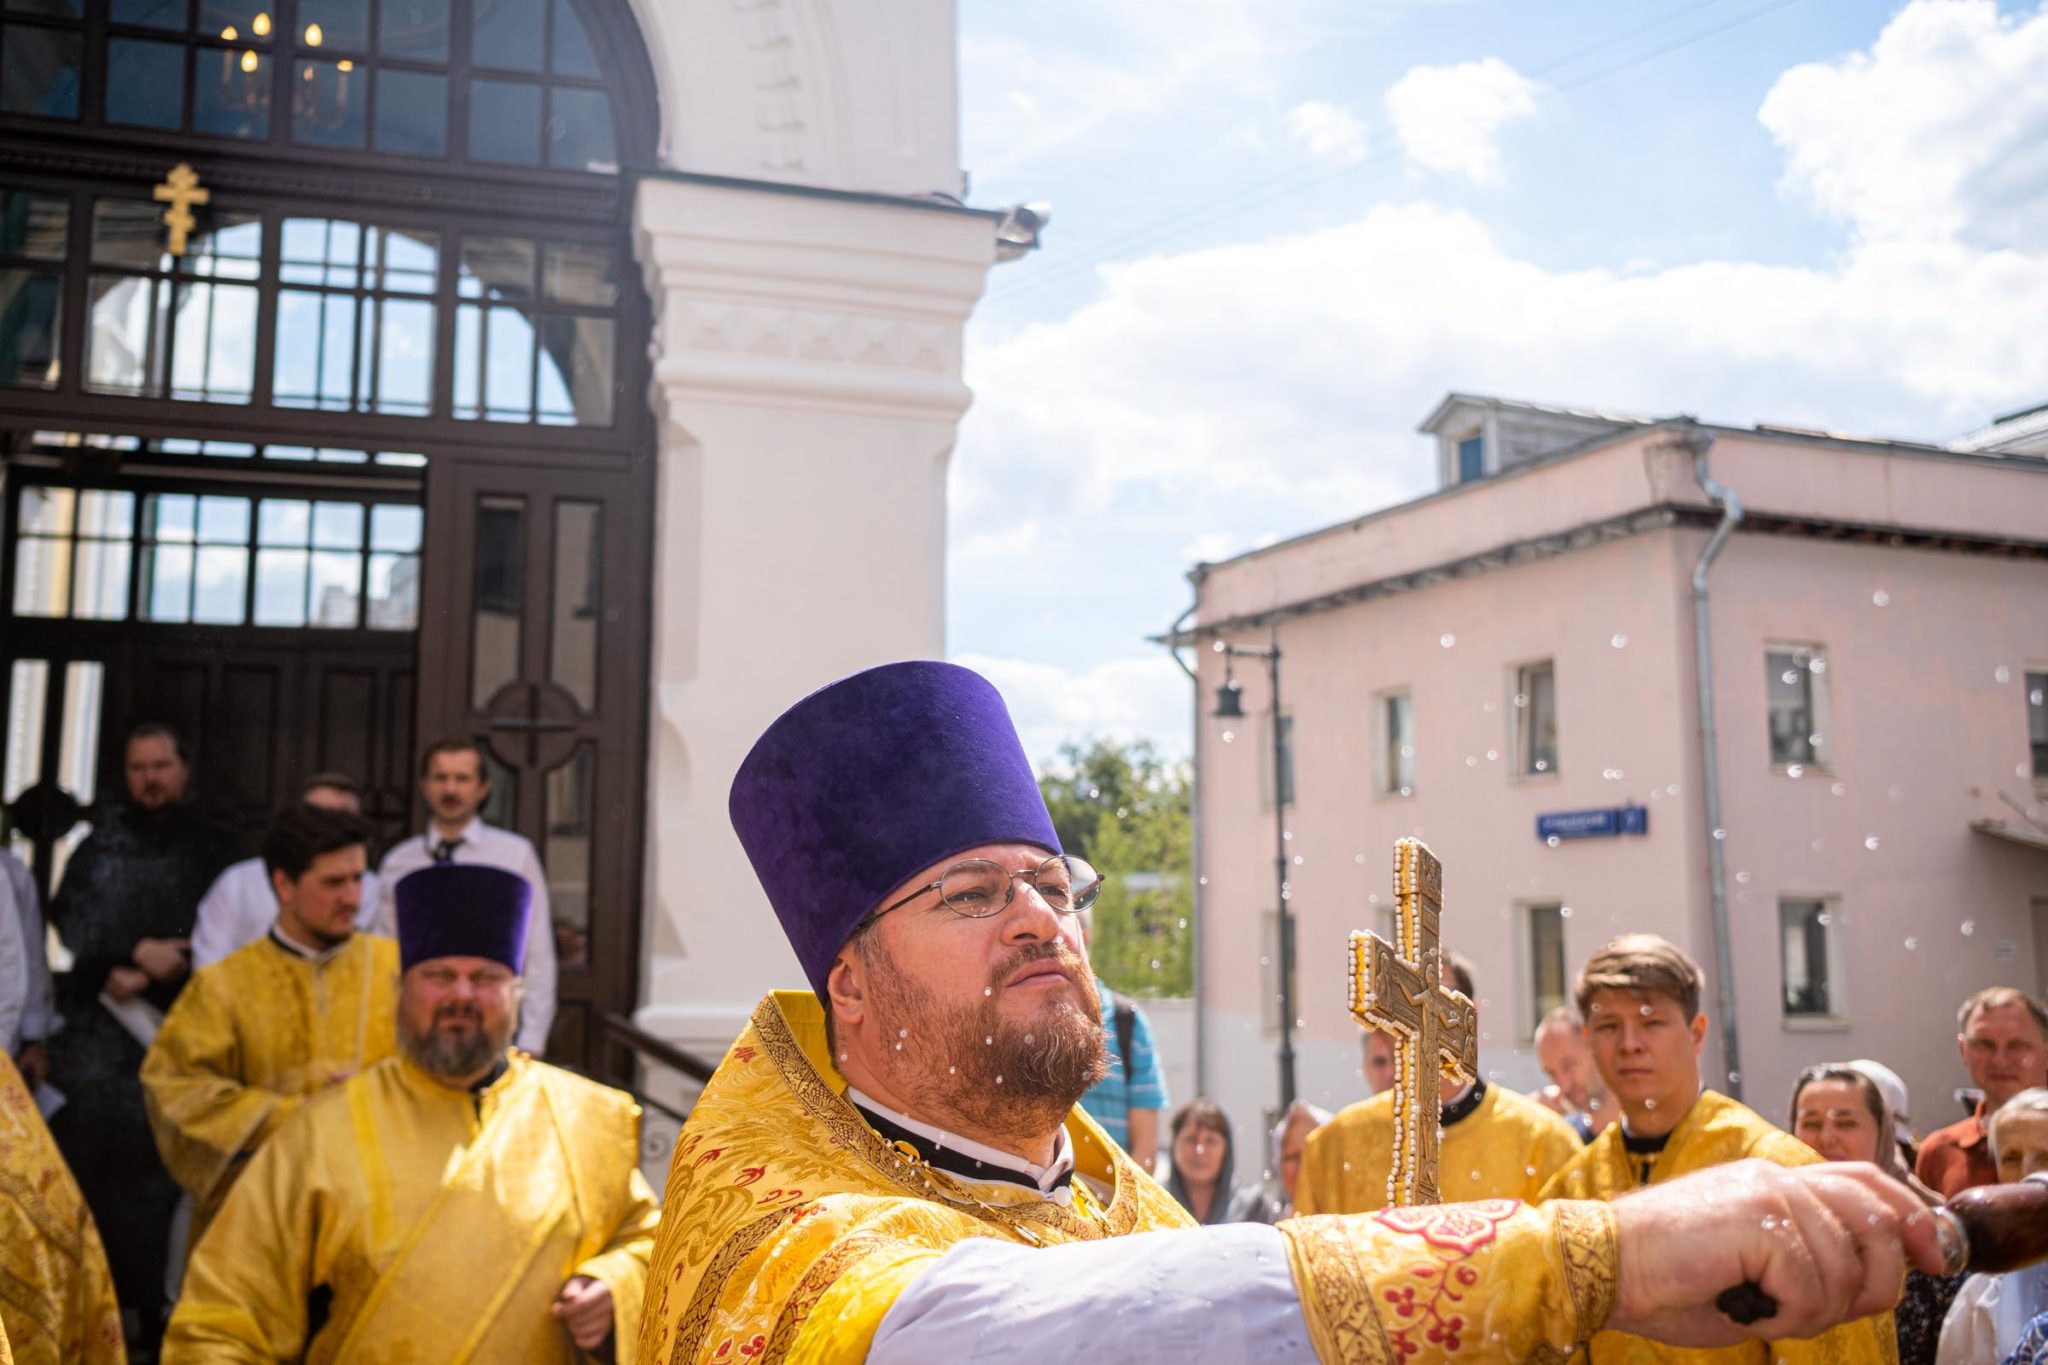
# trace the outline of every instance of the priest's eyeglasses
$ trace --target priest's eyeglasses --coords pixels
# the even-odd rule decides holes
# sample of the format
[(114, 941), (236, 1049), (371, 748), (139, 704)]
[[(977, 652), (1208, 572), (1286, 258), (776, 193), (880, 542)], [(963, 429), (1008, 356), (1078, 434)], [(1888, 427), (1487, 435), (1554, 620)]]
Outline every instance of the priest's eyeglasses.
[(1101, 888), (1102, 877), (1091, 865), (1073, 856), (1055, 856), (1032, 868), (1013, 871), (989, 859), (969, 858), (949, 866), (938, 880), (922, 886), (867, 918), (869, 923), (933, 890), (939, 891), (941, 904), (958, 916), (977, 919), (991, 917), (1006, 909), (1014, 898), (1016, 881), (1029, 880), (1041, 899), (1058, 914), (1077, 914), (1093, 904)]

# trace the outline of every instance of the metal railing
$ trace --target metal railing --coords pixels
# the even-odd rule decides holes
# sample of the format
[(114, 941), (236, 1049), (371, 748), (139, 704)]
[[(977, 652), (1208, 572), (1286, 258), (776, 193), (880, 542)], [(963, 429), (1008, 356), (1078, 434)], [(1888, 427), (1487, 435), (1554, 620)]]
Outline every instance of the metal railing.
[[(597, 1016), (598, 1025), (608, 1039), (628, 1049), (642, 1061), (663, 1067), (700, 1084), (708, 1082), (715, 1070), (715, 1065), (641, 1029), (623, 1016), (613, 1013), (602, 1013)], [(643, 1107), (662, 1113), (680, 1123), (686, 1121), (688, 1113), (636, 1089), (631, 1092)]]

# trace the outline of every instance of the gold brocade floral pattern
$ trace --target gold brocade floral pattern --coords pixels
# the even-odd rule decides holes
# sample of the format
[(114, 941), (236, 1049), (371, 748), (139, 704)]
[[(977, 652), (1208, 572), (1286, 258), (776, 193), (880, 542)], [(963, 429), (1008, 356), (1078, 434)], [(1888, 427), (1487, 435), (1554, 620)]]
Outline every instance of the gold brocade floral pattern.
[(126, 1359), (117, 1304), (102, 1244), (92, 1217), (24, 1082), (4, 1051), (0, 1051), (0, 1321), (19, 1365), (113, 1365)]
[[(823, 1045), (822, 1011), (814, 995), (791, 992), (765, 998), (697, 1102), (672, 1160), (663, 1221), (656, 1245), (640, 1354), (644, 1362), (774, 1362), (798, 1353), (811, 1311), (847, 1274), (872, 1259), (918, 1249), (943, 1250), (971, 1237), (995, 1237), (1028, 1245), (1055, 1245), (1191, 1223), (1180, 1207), (1078, 1110), (1066, 1125), (1080, 1173), (1111, 1190), (1106, 1203), (1094, 1199), (1077, 1180), (1071, 1209), (1018, 1186), (974, 1183), (932, 1169), (876, 1134), (847, 1101)], [(889, 1303), (878, 1296), (862, 1305), (859, 1329), (871, 1335)]]
[(1600, 1327), (1612, 1310), (1617, 1266), (1612, 1214), (1601, 1205), (1559, 1204), (1535, 1210), (1510, 1199), (1477, 1204), (1387, 1209), (1373, 1215), (1307, 1216), (1282, 1223), (1313, 1344), (1329, 1365), (1426, 1365), (1455, 1359), (1562, 1362), (1576, 1343)]

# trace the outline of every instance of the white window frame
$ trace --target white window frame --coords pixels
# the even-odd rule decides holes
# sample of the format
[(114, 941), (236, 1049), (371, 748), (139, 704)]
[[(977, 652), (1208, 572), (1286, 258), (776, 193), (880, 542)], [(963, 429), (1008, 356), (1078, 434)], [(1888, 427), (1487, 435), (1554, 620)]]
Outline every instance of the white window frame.
[[(1413, 796), (1416, 784), (1415, 725), (1412, 690), (1403, 686), (1374, 693), (1372, 700), (1373, 788), (1376, 797), (1400, 799)], [(1403, 758), (1395, 753), (1391, 711), (1396, 702), (1405, 702), (1407, 726), (1406, 782), (1401, 781), (1400, 764)]]
[[(1259, 742), (1260, 805), (1263, 811), (1272, 812), (1275, 797), (1273, 720), (1270, 710), (1260, 711), (1255, 728)], [(1295, 714), (1292, 708), (1283, 708), (1279, 716), (1283, 733), (1288, 782), (1285, 803), (1290, 808), (1298, 803), (1300, 778)]]
[[(1513, 953), (1516, 983), (1516, 1036), (1518, 1044), (1533, 1045), (1536, 1030), (1543, 1018), (1555, 1004), (1571, 1003), (1572, 982), (1568, 918), (1562, 912), (1568, 902), (1558, 898), (1515, 902), (1513, 919), (1515, 927)], [(1556, 916), (1559, 926), (1559, 978), (1561, 989), (1557, 999), (1546, 1004), (1542, 998), (1535, 949), (1535, 923), (1538, 913)]]
[[(1779, 974), (1779, 1002), (1784, 1031), (1840, 1031), (1851, 1026), (1847, 954), (1840, 896), (1834, 893), (1787, 891), (1776, 897)], [(1785, 1003), (1788, 966), (1786, 917), (1789, 907), (1819, 906), (1827, 921), (1822, 925), (1825, 943), (1828, 996), (1825, 1013), (1793, 1013)]]
[[(2025, 665), (2022, 675), (2023, 689), (2023, 706), (2028, 754), (2027, 760), (2037, 794), (2048, 793), (2048, 770), (2035, 755), (2034, 746), (2039, 741), (2035, 733), (2035, 723), (2037, 714), (2048, 722), (2048, 662), (2031, 661)], [(2033, 698), (2037, 690), (2045, 694), (2038, 705)]]
[[(1831, 694), (1832, 664), (1825, 646), (1817, 642), (1776, 640), (1765, 642), (1766, 720), (1766, 753), (1773, 771), (1788, 772), (1795, 767), (1826, 772), (1834, 771)], [(1797, 668), (1806, 678), (1807, 704), (1813, 729), (1808, 734), (1811, 757), (1780, 757), (1776, 751), (1771, 730), (1771, 688), (1787, 665)]]
[[(1517, 781), (1539, 782), (1556, 780), (1561, 770), (1560, 684), (1555, 656), (1529, 658), (1511, 664), (1507, 671), (1508, 744), (1512, 763), (1511, 773)], [(1534, 700), (1524, 691), (1524, 676), (1530, 669), (1548, 668), (1550, 676), (1551, 723), (1555, 753), (1545, 766), (1539, 767), (1529, 751), (1531, 738), (1530, 725), (1535, 709)]]

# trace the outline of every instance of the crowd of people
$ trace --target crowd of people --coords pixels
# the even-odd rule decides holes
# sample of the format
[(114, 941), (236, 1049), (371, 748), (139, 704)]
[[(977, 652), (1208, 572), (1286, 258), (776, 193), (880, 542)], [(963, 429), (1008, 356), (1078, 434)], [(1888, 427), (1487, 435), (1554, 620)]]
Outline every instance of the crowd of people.
[[(533, 1134), (564, 1126), (570, 1209), (548, 1233), (578, 1251), (576, 1276), (518, 1287), (543, 1298), (548, 1338), (590, 1346), (615, 1337), (615, 1309), (632, 1332), (656, 1202), (637, 1172), (637, 1109), (628, 1097), (537, 1063), (554, 1013), (554, 957), (545, 875), (531, 843), (480, 818), (490, 790), (484, 751), (466, 736), (430, 744), (418, 771), (429, 824), (373, 861), (377, 838), (355, 779), (338, 772), (315, 774), (274, 818), (253, 858), (195, 800), (192, 757), (171, 728), (148, 723), (126, 737), (121, 794), (72, 851), (48, 905), (47, 923), (70, 961), (53, 973), (36, 885), (20, 861), (0, 850), (0, 1132), (35, 1198), (0, 1199), (0, 1321), (18, 1361), (295, 1359), (314, 1340), (361, 1350), (384, 1333), (412, 1340), (402, 1287), (440, 1239), (517, 1232), (544, 1280), (547, 1244), (515, 1226), (493, 1226), (495, 1160), (531, 1161), (547, 1144)], [(325, 1127), (286, 1128), (296, 1111), (319, 1104)], [(231, 1205), (229, 1193), (254, 1180), (263, 1192)], [(269, 1299), (297, 1313), (256, 1313)]]
[[(734, 786), (733, 819), (813, 988), (768, 997), (706, 1090), (678, 1144), (666, 1213), (639, 1171), (639, 1110), (631, 1096), (537, 1061), (553, 1014), (553, 958), (544, 873), (530, 843), (479, 818), (490, 788), (484, 752), (468, 738), (433, 743), (420, 760), (428, 826), (371, 864), (376, 835), (346, 774), (310, 778), (247, 859), (191, 798), (191, 761), (175, 733), (152, 724), (128, 736), (124, 798), (73, 851), (47, 916), (70, 962), (53, 975), (32, 879), (0, 853), (0, 1355), (24, 1362), (691, 1359), (805, 1358), (812, 1320), (877, 1360), (961, 1358), (962, 1342), (1049, 1328), (1060, 1302), (1231, 1301), (1242, 1338), (1295, 1360), (1334, 1312), (1417, 1228), (1314, 1218), (1384, 1210), (1398, 1129), (1390, 1038), (1364, 1035), (1365, 1098), (1333, 1115), (1297, 1100), (1246, 1154), (1220, 1106), (1199, 1097), (1172, 1111), (1145, 1012), (1085, 972), (1091, 869), (1061, 853), (993, 688), (949, 665), (900, 665), (818, 693), (762, 738)], [(1649, 1225), (1730, 1255), (1796, 1195), (1834, 1211), (1780, 1239), (1818, 1265), (1829, 1239), (1899, 1238), (1908, 1216), (1965, 1190), (2048, 1174), (2048, 1007), (2013, 986), (1977, 991), (1958, 1012), (1958, 1052), (1979, 1099), (1959, 1121), (1917, 1136), (1905, 1084), (1878, 1061), (1821, 1062), (1800, 1073), (1781, 1125), (1703, 1084), (1702, 971), (1673, 943), (1633, 933), (1597, 951), (1534, 1040), (1550, 1086), (1530, 1097), (1483, 1078), (1441, 1082), (1443, 1198), (1489, 1212), (1484, 1244), (1524, 1272), (1458, 1270), (1464, 1290), (1495, 1287), (1511, 1330), (1579, 1344), (1588, 1365), (1651, 1361), (2045, 1365), (2048, 1269), (1946, 1277), (1857, 1249), (1872, 1285), (1824, 1310), (1786, 1305), (1786, 1335), (1702, 1351), (1668, 1345), (1679, 1302), (1644, 1306), (1685, 1252), (1646, 1272)], [(876, 753), (914, 741), (979, 774), (970, 800), (909, 786), (877, 796), (924, 812), (884, 827), (842, 793), (879, 780)], [(1100, 1262), (1078, 1253), (1102, 1237), (1195, 1225), (1206, 1235)], [(852, 705), (912, 727), (834, 760)], [(948, 963), (986, 934), (1001, 965), (983, 989)], [(1827, 1162), (1868, 1163), (1838, 1189), (1780, 1172)], [(1703, 1199), (1703, 1170), (1747, 1160), (1743, 1187)], [(1006, 1260), (1005, 1241), (1078, 1252), (1025, 1267)], [(1636, 1295), (1615, 1299), (1621, 1237), (1635, 1245)], [(1043, 1002), (1024, 1033), (1003, 1015), (1013, 994)], [(1129, 1351), (1164, 1349), (1135, 1318), (1118, 1328)], [(1476, 999), (1470, 966), (1447, 954), (1446, 981)], [(924, 917), (884, 918), (928, 899)]]
[[(1581, 969), (1573, 1000), (1543, 1018), (1533, 1040), (1549, 1085), (1529, 1097), (1484, 1079), (1441, 1082), (1440, 1184), (1445, 1201), (1605, 1199), (1702, 1169), (1752, 1157), (1791, 1167), (1829, 1161), (1870, 1162), (1930, 1208), (1970, 1188), (2016, 1182), (2048, 1171), (2048, 1006), (2016, 987), (1989, 987), (1963, 1001), (1957, 1019), (1959, 1057), (1976, 1097), (1973, 1112), (1920, 1137), (1913, 1126), (1907, 1087), (1894, 1070), (1870, 1058), (1821, 1063), (1800, 1072), (1780, 1125), (1704, 1085), (1699, 1062), (1707, 1034), (1700, 969), (1679, 948), (1653, 935), (1626, 935), (1605, 946)], [(1266, 1174), (1239, 1182), (1230, 1124), (1217, 1104), (1197, 1097), (1172, 1112), (1166, 1186), (1197, 1221), (1278, 1221), (1294, 1214), (1367, 1212), (1387, 1204), (1394, 1137), (1393, 1040), (1379, 1030), (1365, 1033), (1362, 1070), (1369, 1096), (1332, 1116), (1297, 1099), (1258, 1156)], [(1902, 1300), (1888, 1319), (1849, 1323), (1816, 1340), (1772, 1342), (1772, 1362), (1846, 1362), (1897, 1358), (1904, 1365), (2044, 1365), (2048, 1353), (2048, 1270), (2038, 1267), (2002, 1275), (1908, 1273)], [(1607, 1333), (1590, 1343), (1590, 1364), (1676, 1359), (1655, 1345)], [(1470, 966), (1447, 953), (1446, 982), (1476, 1000)]]

